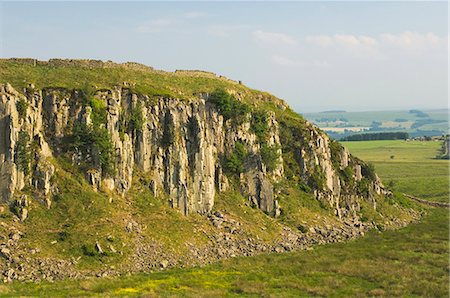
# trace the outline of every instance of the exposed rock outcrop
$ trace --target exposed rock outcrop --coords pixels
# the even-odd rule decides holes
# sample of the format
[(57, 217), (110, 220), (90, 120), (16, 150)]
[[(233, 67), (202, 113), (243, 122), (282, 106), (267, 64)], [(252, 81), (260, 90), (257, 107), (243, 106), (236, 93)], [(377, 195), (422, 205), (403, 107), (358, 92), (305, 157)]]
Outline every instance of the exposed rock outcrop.
[[(0, 85), (1, 104), (0, 140), (2, 144), (0, 154), (0, 190), (4, 202), (10, 201), (15, 191), (19, 191), (30, 183), (46, 198), (52, 191), (51, 178), (55, 169), (48, 161), (49, 158), (70, 152), (73, 163), (87, 167), (86, 178), (96, 191), (104, 185), (109, 189), (125, 194), (131, 186), (134, 171), (138, 169), (151, 177), (151, 187), (155, 195), (166, 193), (171, 205), (186, 214), (193, 212), (206, 213), (212, 209), (216, 192), (229, 189), (229, 181), (224, 173), (221, 157), (232, 151), (237, 141), (244, 145), (250, 156), (240, 180), (240, 189), (257, 207), (269, 214), (275, 215), (275, 204), (272, 183), (282, 180), (284, 172), (279, 125), (273, 112), (267, 112), (265, 144), (277, 152), (275, 164), (269, 171), (260, 156), (261, 145), (252, 129), (250, 112), (242, 123), (237, 124), (231, 119), (225, 120), (214, 104), (208, 102), (208, 94), (189, 100), (164, 97), (152, 98), (134, 93), (128, 87), (117, 87), (110, 90), (98, 90), (92, 97), (105, 112), (103, 122), (96, 125), (108, 131), (115, 153), (114, 174), (104, 172), (101, 153), (97, 148), (92, 148), (86, 153), (66, 147), (67, 138), (71, 136), (77, 125), (93, 126), (99, 116), (83, 91), (60, 88), (28, 89), (22, 94), (7, 85)], [(318, 198), (329, 202), (340, 217), (342, 208), (353, 210), (358, 203), (342, 191), (342, 183), (337, 171), (353, 165), (355, 182), (362, 179), (361, 165), (353, 160), (345, 149), (340, 152), (338, 168), (331, 163), (333, 159), (328, 137), (306, 122), (308, 135), (298, 153), (298, 161), (303, 179), (309, 183), (313, 177), (321, 176), (324, 185), (315, 185)], [(18, 160), (23, 154), (18, 146), (20, 134), (27, 136), (26, 148), (30, 157), (24, 161)], [(374, 180), (372, 187), (377, 194), (383, 192), (380, 180)]]

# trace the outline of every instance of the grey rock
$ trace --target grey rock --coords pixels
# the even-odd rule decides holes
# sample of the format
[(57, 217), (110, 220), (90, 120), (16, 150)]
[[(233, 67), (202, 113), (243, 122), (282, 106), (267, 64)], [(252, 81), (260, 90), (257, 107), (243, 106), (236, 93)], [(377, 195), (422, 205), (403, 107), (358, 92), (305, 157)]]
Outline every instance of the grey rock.
[(14, 241), (16, 241), (20, 240), (21, 237), (19, 233), (13, 233), (10, 235), (10, 239)]
[(160, 263), (160, 268), (164, 268), (163, 269), (168, 267), (169, 266), (169, 262), (166, 260), (162, 260)]
[(103, 251), (99, 243), (97, 242), (96, 241), (95, 248), (98, 253), (103, 254)]

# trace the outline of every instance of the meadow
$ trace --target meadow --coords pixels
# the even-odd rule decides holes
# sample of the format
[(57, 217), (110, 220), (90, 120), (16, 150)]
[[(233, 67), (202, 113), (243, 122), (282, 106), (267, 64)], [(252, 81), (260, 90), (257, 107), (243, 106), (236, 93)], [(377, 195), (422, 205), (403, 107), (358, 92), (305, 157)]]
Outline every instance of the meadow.
[(341, 142), (351, 153), (364, 160), (366, 160), (375, 164), (377, 172), (382, 179), (385, 185), (389, 185), (392, 189), (400, 192), (409, 194), (424, 199), (428, 199), (434, 201), (448, 202), (449, 198), (449, 161), (435, 158), (442, 143), (435, 141), (371, 141), (367, 142)]
[[(421, 221), (401, 229), (382, 232), (372, 231), (362, 238), (350, 242), (317, 246), (312, 250), (278, 254), (263, 254), (258, 256), (233, 258), (203, 267), (170, 270), (115, 278), (104, 278), (81, 280), (68, 280), (52, 283), (13, 283), (0, 286), (0, 296), (45, 296), (49, 297), (68, 296), (115, 296), (212, 297), (219, 296), (276, 297), (328, 296), (335, 297), (380, 296), (406, 296), (449, 297), (449, 218), (448, 209), (419, 206), (425, 214)], [(448, 201), (448, 161), (434, 159), (439, 143), (427, 142), (380, 141), (366, 142), (349, 142), (344, 144), (353, 154), (374, 164), (378, 173), (386, 184), (391, 183), (394, 191), (399, 191), (431, 200)]]

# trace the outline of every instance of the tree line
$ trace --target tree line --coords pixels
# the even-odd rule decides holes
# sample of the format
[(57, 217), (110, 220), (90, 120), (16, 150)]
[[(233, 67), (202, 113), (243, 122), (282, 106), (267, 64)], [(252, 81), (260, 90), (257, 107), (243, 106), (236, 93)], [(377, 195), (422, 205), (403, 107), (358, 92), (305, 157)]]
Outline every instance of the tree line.
[(409, 137), (408, 133), (404, 132), (381, 132), (379, 133), (375, 133), (357, 134), (344, 137), (339, 140), (344, 141), (360, 141), (379, 140), (405, 140), (409, 138)]

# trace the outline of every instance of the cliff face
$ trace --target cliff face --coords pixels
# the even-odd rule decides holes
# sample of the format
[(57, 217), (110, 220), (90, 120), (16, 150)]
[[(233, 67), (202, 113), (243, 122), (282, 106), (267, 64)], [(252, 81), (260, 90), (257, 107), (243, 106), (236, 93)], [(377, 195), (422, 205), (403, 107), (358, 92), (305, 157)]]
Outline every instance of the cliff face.
[(291, 110), (283, 101), (269, 94), (247, 88), (242, 84), (214, 74), (197, 71), (163, 72), (134, 63), (116, 64), (112, 62), (67, 60), (0, 59), (0, 218), (0, 274), (7, 280), (35, 280), (114, 275), (172, 267), (205, 264), (221, 258), (252, 255), (264, 252), (281, 252), (360, 237), (368, 230), (403, 226), (418, 218), (419, 214), (386, 191), (370, 165), (352, 156), (339, 144)]
[[(237, 187), (250, 202), (266, 213), (277, 216), (280, 212), (273, 184), (288, 178), (284, 174), (286, 166), (290, 166), (299, 181), (312, 188), (318, 199), (328, 203), (335, 211), (338, 216), (356, 216), (359, 209), (358, 199), (370, 200), (376, 207), (375, 193), (381, 194), (384, 190), (378, 178), (361, 170), (368, 166), (349, 155), (340, 145), (330, 145), (330, 138), (305, 121), (301, 134), (296, 134), (295, 128), (281, 126), (275, 112), (265, 111), (261, 122), (266, 129), (262, 141), (254, 127), (255, 111), (248, 111), (238, 120), (224, 116), (217, 103), (211, 101), (209, 93), (197, 94), (195, 98), (183, 99), (161, 96), (156, 98), (136, 93), (124, 86), (94, 91), (91, 96), (78, 89), (45, 87), (40, 90), (31, 86), (20, 93), (8, 84), (0, 85), (0, 191), (3, 202), (12, 202), (18, 193), (26, 189), (32, 189), (36, 196), (50, 207), (52, 195), (58, 192), (57, 181), (51, 181), (55, 170), (52, 161), (55, 157), (62, 156), (70, 158), (72, 164), (80, 166), (94, 189), (104, 189), (126, 195), (131, 186), (134, 172), (138, 171), (150, 178), (146, 183), (155, 196), (167, 197), (169, 204), (186, 215), (193, 212), (206, 213), (212, 209), (217, 192)], [(112, 170), (105, 167), (105, 148), (85, 140), (93, 134), (76, 134), (80, 128), (102, 132), (112, 146), (112, 153), (109, 157), (108, 166), (112, 166)], [(246, 151), (242, 169), (231, 174), (226, 164), (233, 161), (233, 154), (237, 149)], [(291, 146), (288, 139), (283, 140), (282, 129), (291, 131), (296, 138), (296, 146)], [(295, 167), (282, 159), (290, 153), (294, 157)], [(357, 189), (363, 178), (367, 185), (362, 192)], [(341, 175), (345, 169), (348, 175)], [(235, 98), (239, 103), (239, 93)], [(268, 162), (267, 154), (272, 156)]]

